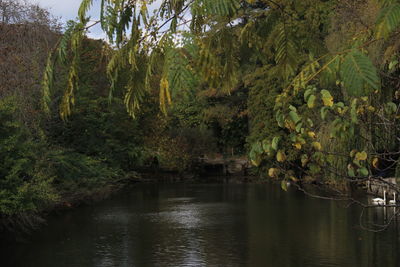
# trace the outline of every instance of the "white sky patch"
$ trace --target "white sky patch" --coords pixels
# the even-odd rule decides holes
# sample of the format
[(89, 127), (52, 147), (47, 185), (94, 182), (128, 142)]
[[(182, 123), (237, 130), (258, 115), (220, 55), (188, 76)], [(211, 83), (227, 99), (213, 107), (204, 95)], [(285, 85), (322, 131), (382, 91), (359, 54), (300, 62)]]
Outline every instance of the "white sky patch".
[[(79, 7), (81, 3), (81, 0), (29, 0), (27, 1), (33, 4), (38, 4), (42, 7), (48, 9), (53, 16), (60, 18), (61, 22), (65, 23), (69, 20), (74, 20), (77, 18)], [(102, 31), (99, 25), (97, 25), (90, 29), (88, 33), (88, 37), (95, 39), (105, 39), (106, 35)], [(100, 10), (100, 0), (95, 0), (88, 14), (91, 18), (91, 20), (95, 20), (99, 18)]]
[(81, 1), (82, 0), (29, 0), (29, 2), (39, 4), (40, 6), (50, 10), (50, 11), (54, 16), (61, 17), (63, 21), (64, 21), (76, 18)]

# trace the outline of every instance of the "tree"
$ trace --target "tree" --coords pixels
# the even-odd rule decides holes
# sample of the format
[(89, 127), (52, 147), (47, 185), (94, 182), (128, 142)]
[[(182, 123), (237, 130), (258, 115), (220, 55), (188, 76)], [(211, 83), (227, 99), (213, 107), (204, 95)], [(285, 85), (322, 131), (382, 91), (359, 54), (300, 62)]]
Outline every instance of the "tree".
[(2, 0), (0, 3), (0, 34), (2, 37), (0, 40), (0, 80), (2, 81), (0, 85), (0, 98), (4, 98), (10, 96), (17, 96), (14, 100), (19, 102), (19, 107), (18, 112), (22, 120), (32, 128), (39, 124), (37, 119), (41, 109), (40, 103), (38, 100), (41, 95), (41, 85), (37, 82), (41, 79), (43, 72), (43, 66), (45, 66), (49, 49), (56, 44), (60, 31), (60, 25), (57, 19), (53, 18), (47, 10), (43, 9), (36, 5), (32, 5), (22, 1), (9, 1)]

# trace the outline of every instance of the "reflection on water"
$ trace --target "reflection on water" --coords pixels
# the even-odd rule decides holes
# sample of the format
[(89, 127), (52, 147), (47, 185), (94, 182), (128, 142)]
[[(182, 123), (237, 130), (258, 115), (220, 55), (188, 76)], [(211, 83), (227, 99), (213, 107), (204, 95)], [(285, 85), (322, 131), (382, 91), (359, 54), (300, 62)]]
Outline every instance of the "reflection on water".
[[(0, 253), (2, 266), (185, 266), (364, 266), (398, 266), (399, 238), (397, 223), (393, 225), (388, 231), (377, 234), (358, 229), (360, 209), (356, 207), (345, 208), (344, 203), (311, 199), (296, 191), (284, 192), (277, 186), (267, 185), (224, 185), (145, 185), (139, 186), (114, 198), (91, 207), (81, 208), (51, 219), (46, 227), (34, 235), (29, 243), (12, 247), (3, 248)], [(392, 210), (376, 209), (367, 212), (366, 220), (382, 223)]]

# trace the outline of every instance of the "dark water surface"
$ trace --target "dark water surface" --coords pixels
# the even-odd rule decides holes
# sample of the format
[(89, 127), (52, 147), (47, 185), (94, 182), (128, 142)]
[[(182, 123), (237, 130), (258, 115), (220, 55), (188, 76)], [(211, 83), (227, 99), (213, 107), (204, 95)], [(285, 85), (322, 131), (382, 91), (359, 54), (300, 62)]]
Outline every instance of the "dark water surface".
[[(90, 206), (80, 208), (49, 219), (48, 225), (33, 235), (28, 243), (2, 248), (0, 266), (36, 266), (41, 267), (54, 266), (58, 267), (67, 266), (212, 266), (353, 266), (373, 267), (384, 266), (400, 266), (400, 251), (398, 225), (394, 224), (390, 229), (382, 233), (373, 233), (358, 229), (360, 209), (356, 207), (345, 208), (345, 203), (312, 199), (294, 190), (285, 193), (276, 185), (178, 185), (140, 185), (109, 200)], [(384, 214), (392, 211), (379, 208), (367, 214), (371, 218), (381, 223), (384, 218)]]

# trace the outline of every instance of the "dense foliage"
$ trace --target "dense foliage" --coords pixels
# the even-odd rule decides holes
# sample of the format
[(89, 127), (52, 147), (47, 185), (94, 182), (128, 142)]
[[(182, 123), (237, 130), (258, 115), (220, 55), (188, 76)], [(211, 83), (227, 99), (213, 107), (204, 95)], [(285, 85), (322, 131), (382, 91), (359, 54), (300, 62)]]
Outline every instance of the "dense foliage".
[[(142, 135), (137, 121), (133, 121), (126, 112), (123, 101), (116, 99), (109, 105), (108, 100), (108, 90), (109, 84), (106, 78), (106, 59), (98, 56), (102, 53), (102, 43), (84, 38), (83, 42), (85, 46), (81, 53), (80, 62), (88, 67), (81, 72), (80, 80), (81, 86), (74, 115), (66, 122), (62, 121), (57, 112), (60, 96), (65, 86), (61, 79), (54, 84), (54, 97), (49, 107), (50, 113), (44, 114), (42, 107), (41, 82), (48, 54), (60, 38), (59, 24), (47, 11), (36, 6), (17, 1), (0, 1), (1, 12), (0, 34), (8, 38), (1, 38), (0, 57), (0, 183), (0, 233), (4, 230), (20, 230), (34, 226), (40, 219), (37, 215), (56, 206), (65, 207), (73, 205), (78, 201), (107, 194), (123, 179), (137, 176), (133, 168), (142, 163), (144, 156), (142, 152)], [(58, 77), (66, 77), (67, 73), (65, 67), (54, 68), (54, 74)]]
[[(239, 131), (242, 137), (246, 134), (239, 125), (241, 111), (249, 115), (250, 134), (248, 140), (251, 146), (250, 157), (255, 166), (269, 166), (269, 176), (295, 180), (310, 178), (361, 180), (372, 175), (388, 173), (397, 166), (396, 118), (397, 114), (395, 75), (397, 67), (397, 29), (399, 22), (398, 1), (324, 1), (318, 0), (296, 1), (287, 0), (271, 1), (267, 0), (251, 1), (228, 0), (162, 1), (153, 15), (149, 15), (149, 8), (153, 1), (110, 1), (102, 0), (101, 5), (100, 23), (113, 47), (112, 58), (108, 66), (109, 76), (114, 84), (118, 82), (121, 70), (129, 70), (125, 88), (125, 102), (129, 113), (134, 116), (146, 91), (151, 90), (149, 79), (158, 74), (161, 111), (168, 113), (168, 106), (175, 101), (179, 103), (183, 97), (176, 97), (186, 90), (197, 90), (197, 96), (215, 91), (214, 95), (229, 94), (243, 88), (248, 105), (238, 104), (232, 111), (232, 104), (213, 104), (205, 113), (206, 117), (222, 121), (221, 115), (233, 118), (233, 124), (225, 127)], [(87, 25), (86, 13), (94, 3), (90, 0), (84, 0), (79, 11), (80, 22), (71, 27), (70, 40), (74, 57), (79, 58), (79, 44)], [(78, 73), (74, 58), (70, 65), (69, 85), (64, 95), (62, 116), (65, 120), (71, 112)], [(45, 83), (45, 95), (50, 95), (50, 83)], [(163, 68), (157, 72), (156, 66), (162, 60)], [(221, 129), (222, 140), (227, 141), (224, 135)], [(53, 69), (49, 66), (47, 74)]]

